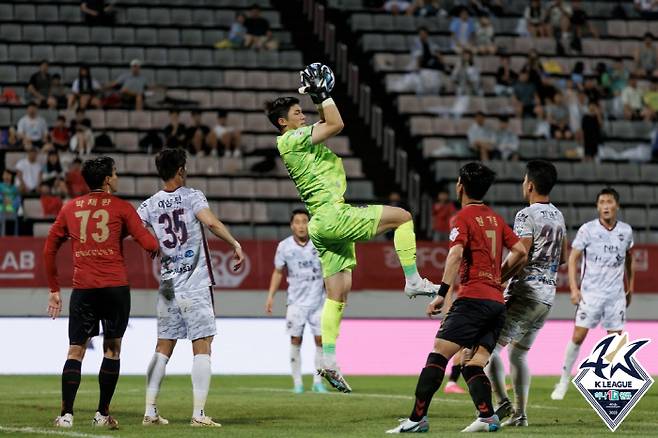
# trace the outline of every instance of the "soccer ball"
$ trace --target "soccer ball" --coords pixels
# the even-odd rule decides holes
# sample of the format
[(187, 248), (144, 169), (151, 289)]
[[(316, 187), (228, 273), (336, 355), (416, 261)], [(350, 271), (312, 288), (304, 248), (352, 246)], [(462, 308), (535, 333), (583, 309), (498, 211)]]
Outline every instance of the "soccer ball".
[[(319, 72), (319, 74), (323, 79), (324, 85), (328, 92), (331, 92), (334, 87), (335, 83), (335, 77), (333, 71), (328, 66), (318, 62), (310, 64), (306, 67), (305, 71), (310, 73), (314, 71)], [(302, 75), (302, 86), (305, 86), (304, 80)], [(310, 77), (314, 75), (309, 74)]]

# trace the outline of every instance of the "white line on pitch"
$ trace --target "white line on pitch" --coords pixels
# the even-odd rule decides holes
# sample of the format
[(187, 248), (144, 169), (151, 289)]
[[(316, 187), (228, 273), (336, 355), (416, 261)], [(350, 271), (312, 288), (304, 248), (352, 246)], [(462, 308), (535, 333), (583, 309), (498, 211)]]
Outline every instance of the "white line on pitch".
[(52, 435), (69, 437), (80, 438), (118, 438), (118, 435), (100, 435), (90, 434), (78, 432), (72, 432), (57, 430), (51, 430), (42, 428), (24, 427), (12, 427), (4, 426), (0, 425), (0, 432), (25, 433), (37, 434), (46, 435)]

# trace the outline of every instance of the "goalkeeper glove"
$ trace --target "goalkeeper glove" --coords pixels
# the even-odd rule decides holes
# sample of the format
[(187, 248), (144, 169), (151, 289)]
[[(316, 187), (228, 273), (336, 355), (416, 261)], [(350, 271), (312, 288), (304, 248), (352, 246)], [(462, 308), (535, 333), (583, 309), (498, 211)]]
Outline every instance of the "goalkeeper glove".
[(325, 66), (318, 63), (307, 66), (305, 70), (299, 72), (302, 86), (299, 89), (300, 94), (308, 94), (316, 105), (320, 105), (324, 101), (330, 98), (329, 92), (327, 88), (325, 73)]

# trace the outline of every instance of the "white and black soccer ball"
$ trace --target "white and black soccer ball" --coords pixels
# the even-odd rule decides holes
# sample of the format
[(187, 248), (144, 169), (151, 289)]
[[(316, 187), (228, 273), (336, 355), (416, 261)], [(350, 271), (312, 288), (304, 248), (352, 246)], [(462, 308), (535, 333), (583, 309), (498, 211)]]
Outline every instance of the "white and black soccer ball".
[[(325, 87), (328, 92), (331, 92), (334, 87), (335, 83), (335, 77), (333, 72), (330, 67), (321, 63), (317, 62), (311, 64), (306, 67), (304, 71), (311, 77), (316, 76), (312, 73), (316, 72), (320, 74), (317, 75), (321, 77), (323, 82), (320, 85)], [(304, 75), (301, 75), (301, 83), (302, 87), (309, 85), (305, 83)]]

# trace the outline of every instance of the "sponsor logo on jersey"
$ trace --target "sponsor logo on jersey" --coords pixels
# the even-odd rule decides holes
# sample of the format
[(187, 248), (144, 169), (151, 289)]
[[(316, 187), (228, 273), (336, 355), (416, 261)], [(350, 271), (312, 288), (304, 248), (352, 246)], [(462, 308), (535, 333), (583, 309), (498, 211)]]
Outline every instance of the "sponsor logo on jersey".
[(458, 227), (455, 227), (451, 229), (449, 237), (450, 241), (453, 242), (455, 241), (459, 234), (459, 230)]
[(641, 339), (629, 342), (627, 332), (621, 335), (615, 334), (609, 335), (599, 341), (590, 354), (580, 365), (580, 371), (574, 379), (573, 383), (605, 423), (611, 431), (615, 431), (622, 422), (653, 384), (653, 380), (635, 357), (636, 353), (651, 340)]

